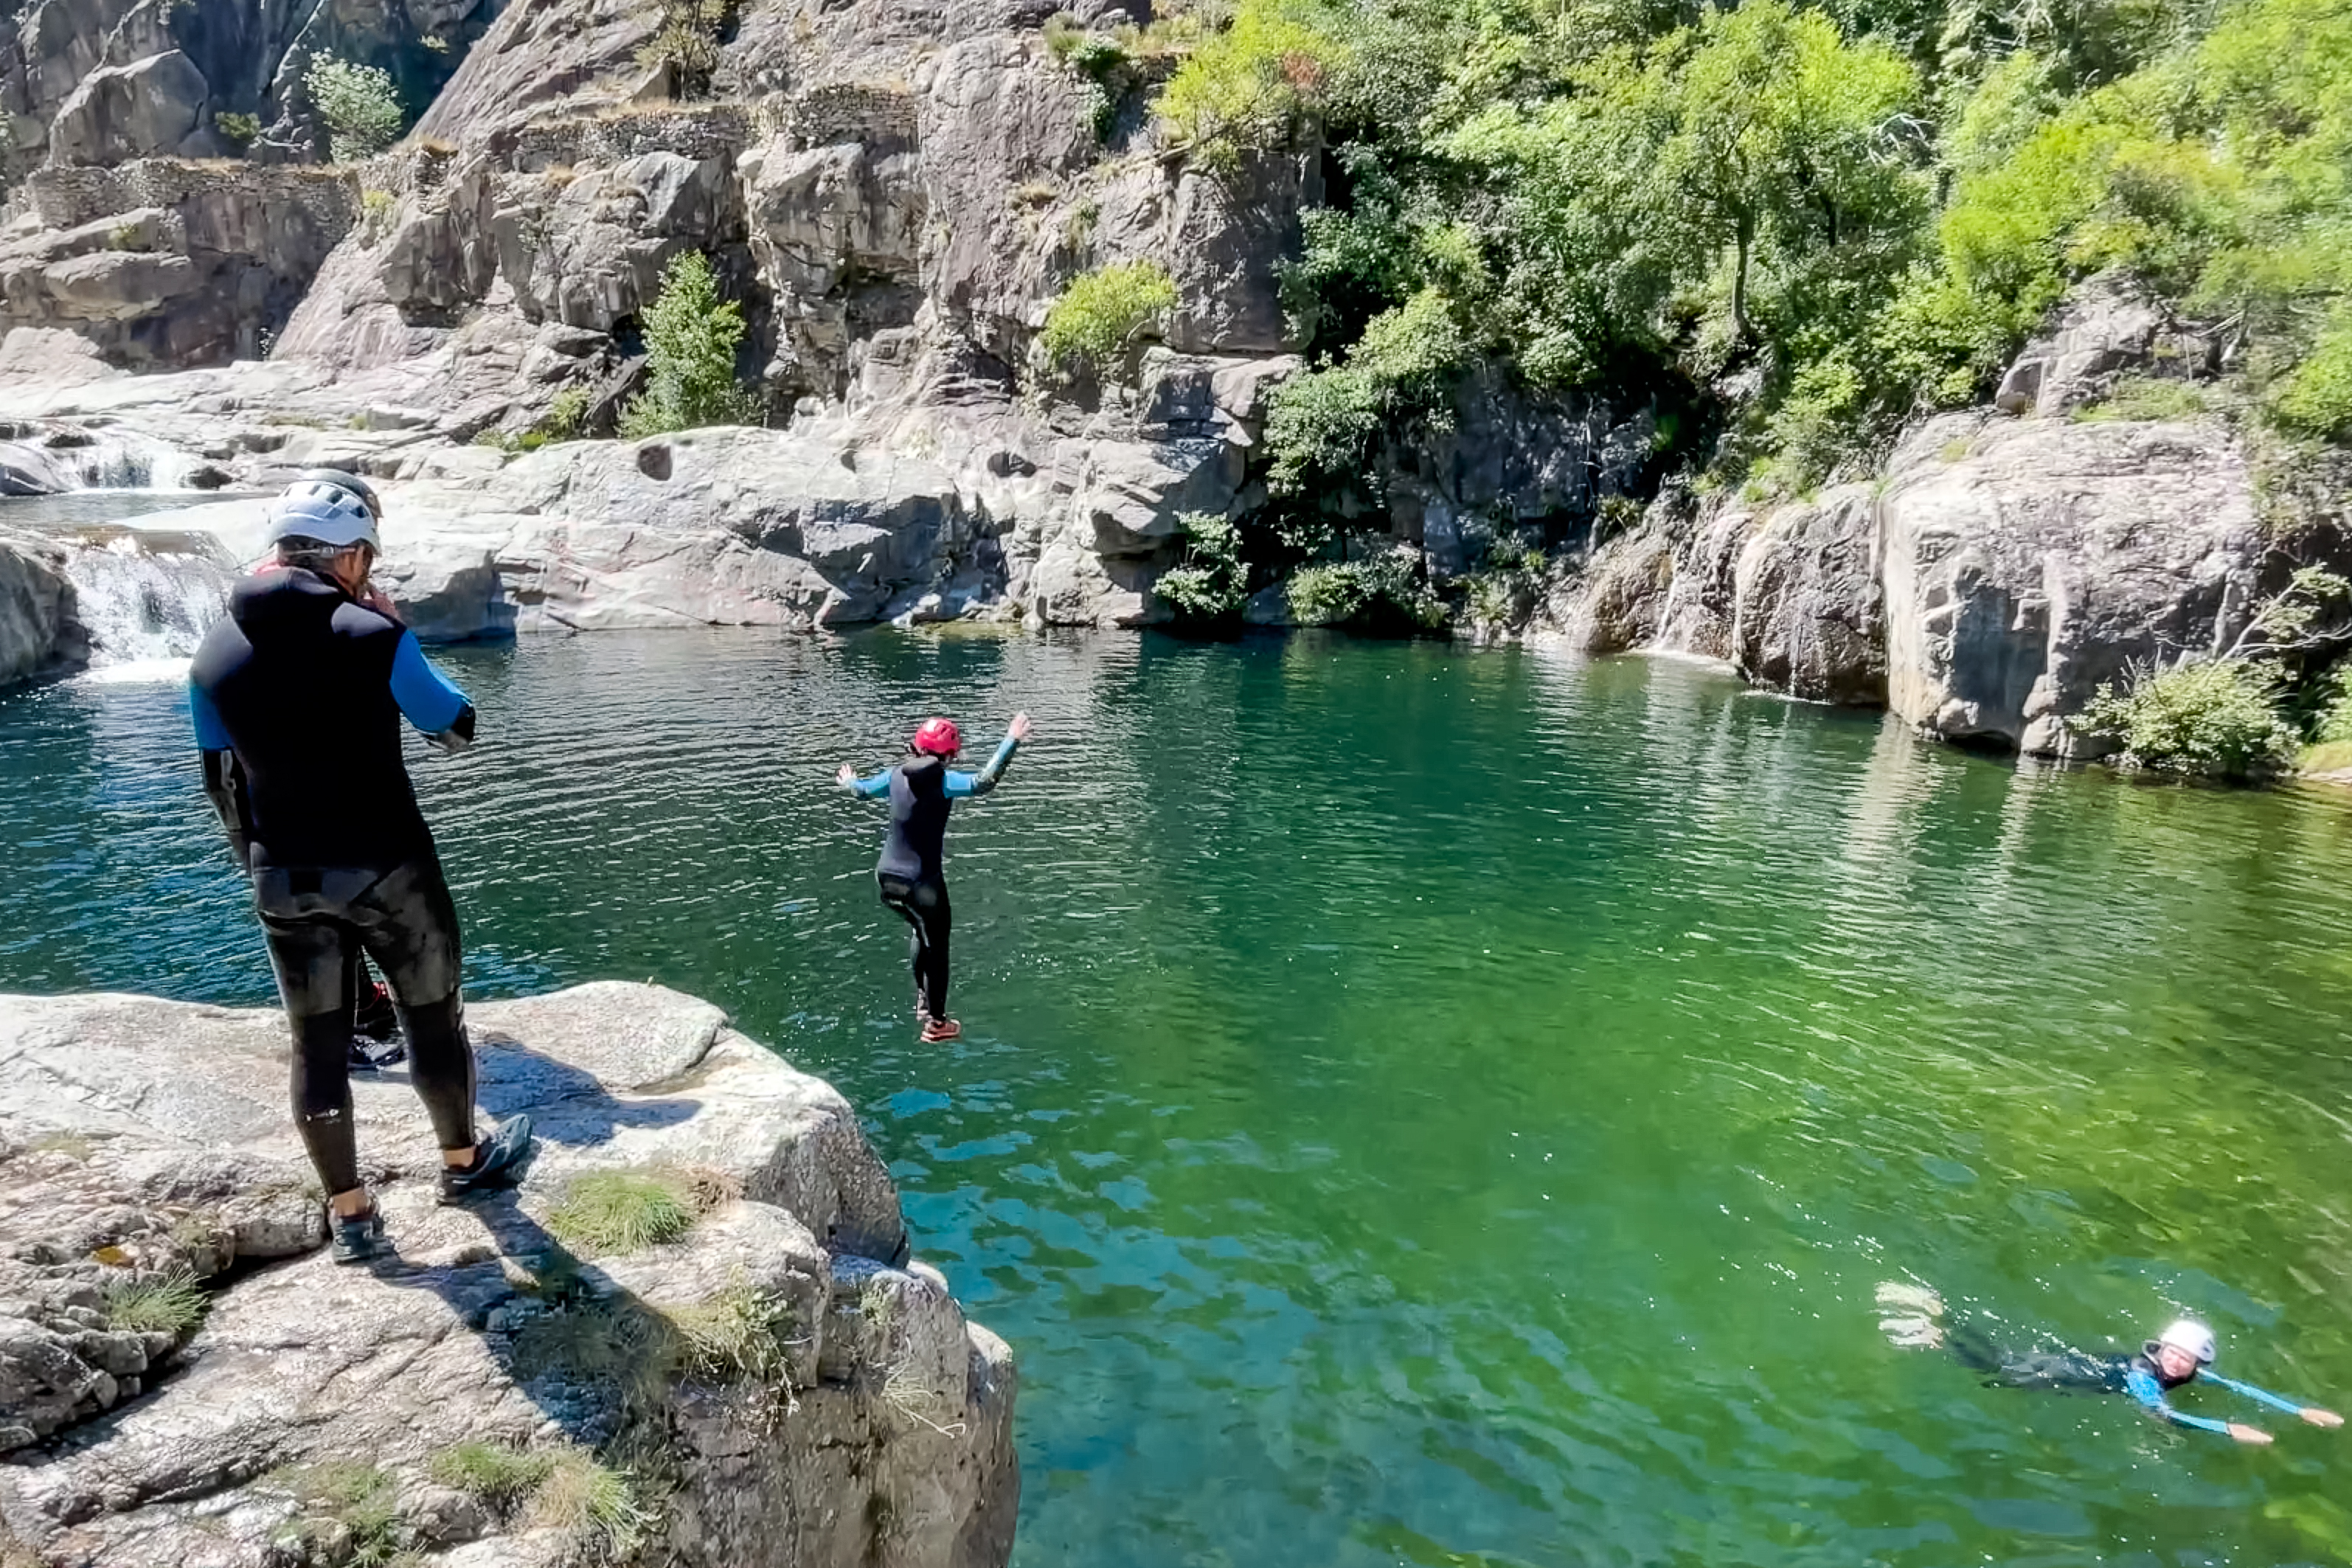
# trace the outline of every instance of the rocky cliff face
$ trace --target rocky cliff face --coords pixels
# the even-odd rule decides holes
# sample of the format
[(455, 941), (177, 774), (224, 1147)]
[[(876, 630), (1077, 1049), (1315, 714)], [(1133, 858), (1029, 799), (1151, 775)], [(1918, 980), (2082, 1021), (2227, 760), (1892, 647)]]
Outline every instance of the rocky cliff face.
[(2099, 748), (2067, 726), (2105, 683), (2126, 685), (2133, 667), (2226, 647), (2298, 560), (2342, 560), (2352, 549), (2333, 527), (2305, 531), (2289, 545), (2262, 524), (2241, 443), (2220, 420), (2083, 422), (1969, 413), (1927, 421), (1900, 444), (1883, 479), (1835, 487), (1809, 502), (1760, 510), (1723, 503), (1688, 525), (1664, 517), (1605, 548), (1549, 614), (1567, 637), (1595, 652), (1649, 645), (1726, 658), (1753, 682), (1809, 700), (1888, 707), (1928, 735), (2057, 758), (2096, 756)]
[[(432, 1206), (430, 1129), (398, 1075), (355, 1087), (362, 1155), (380, 1187), (398, 1259), (343, 1269), (324, 1259), (320, 1201), (285, 1113), (283, 1019), (124, 996), (0, 999), (0, 1548), (12, 1563), (286, 1565), (391, 1561), (521, 1568), (629, 1562), (988, 1568), (1007, 1559), (1019, 1484), (1010, 1445), (1014, 1370), (1003, 1342), (964, 1319), (936, 1272), (910, 1261), (895, 1190), (840, 1096), (730, 1029), (717, 1008), (656, 987), (606, 984), (471, 1010), (486, 1111), (533, 1115), (542, 1150), (517, 1194), (456, 1210)], [(570, 1217), (599, 1182), (666, 1191), (694, 1217), (682, 1236), (653, 1245), (595, 1237)]]

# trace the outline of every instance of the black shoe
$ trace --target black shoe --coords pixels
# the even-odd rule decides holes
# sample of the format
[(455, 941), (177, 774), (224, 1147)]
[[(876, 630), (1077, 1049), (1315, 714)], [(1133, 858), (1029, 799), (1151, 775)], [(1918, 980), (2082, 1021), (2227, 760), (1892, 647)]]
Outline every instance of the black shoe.
[(349, 1049), (349, 1064), (354, 1070), (372, 1071), (396, 1065), (406, 1058), (405, 1045), (395, 1037), (378, 1040), (355, 1034)]
[(354, 1265), (371, 1260), (383, 1249), (384, 1227), (379, 1212), (372, 1205), (364, 1214), (348, 1218), (330, 1211), (331, 1260), (338, 1265)]
[(533, 1147), (530, 1117), (519, 1114), (496, 1126), (488, 1137), (478, 1143), (473, 1164), (461, 1168), (445, 1166), (440, 1174), (440, 1203), (446, 1205), (459, 1203), (481, 1192), (515, 1185), (521, 1178)]

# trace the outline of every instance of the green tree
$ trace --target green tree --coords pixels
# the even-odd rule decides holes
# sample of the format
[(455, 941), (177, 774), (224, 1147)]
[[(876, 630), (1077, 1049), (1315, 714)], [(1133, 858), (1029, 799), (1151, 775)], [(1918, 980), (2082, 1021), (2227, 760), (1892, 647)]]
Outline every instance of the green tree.
[(755, 423), (760, 416), (757, 402), (736, 380), (736, 353), (745, 330), (739, 303), (720, 298), (717, 279), (708, 257), (689, 250), (674, 258), (665, 269), (660, 293), (642, 319), (647, 358), (646, 389), (631, 403), (621, 417), (621, 434), (630, 439), (711, 425)]
[(331, 155), (338, 163), (363, 160), (389, 147), (405, 129), (405, 116), (391, 76), (383, 69), (322, 55), (313, 60), (304, 77), (306, 91), (329, 129)]

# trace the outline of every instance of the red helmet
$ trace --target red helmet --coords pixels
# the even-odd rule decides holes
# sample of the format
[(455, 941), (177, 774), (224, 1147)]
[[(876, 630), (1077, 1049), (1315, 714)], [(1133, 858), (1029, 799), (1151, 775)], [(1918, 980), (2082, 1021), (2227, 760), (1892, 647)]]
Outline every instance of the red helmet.
[(912, 741), (912, 750), (942, 757), (953, 756), (961, 748), (960, 731), (954, 722), (947, 719), (935, 717), (925, 721), (917, 731)]

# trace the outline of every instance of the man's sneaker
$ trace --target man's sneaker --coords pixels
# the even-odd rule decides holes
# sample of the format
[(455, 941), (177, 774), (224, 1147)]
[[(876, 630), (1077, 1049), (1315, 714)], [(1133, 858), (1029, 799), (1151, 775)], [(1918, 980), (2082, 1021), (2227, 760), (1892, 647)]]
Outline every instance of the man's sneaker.
[(362, 1215), (347, 1217), (330, 1211), (331, 1260), (338, 1265), (353, 1265), (372, 1260), (383, 1250), (384, 1227), (380, 1212), (372, 1205)]
[(919, 1037), (925, 1042), (934, 1043), (955, 1039), (961, 1036), (961, 1024), (952, 1018), (926, 1017)]
[(349, 1062), (352, 1069), (373, 1071), (398, 1064), (406, 1058), (406, 1047), (397, 1037), (377, 1039), (355, 1034), (349, 1047)]
[(521, 1178), (533, 1147), (530, 1117), (519, 1114), (497, 1125), (477, 1146), (473, 1163), (464, 1168), (445, 1166), (440, 1173), (440, 1202), (445, 1205), (457, 1204), (485, 1191), (514, 1186)]

